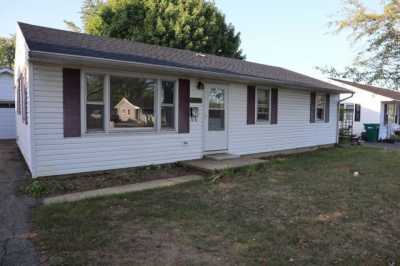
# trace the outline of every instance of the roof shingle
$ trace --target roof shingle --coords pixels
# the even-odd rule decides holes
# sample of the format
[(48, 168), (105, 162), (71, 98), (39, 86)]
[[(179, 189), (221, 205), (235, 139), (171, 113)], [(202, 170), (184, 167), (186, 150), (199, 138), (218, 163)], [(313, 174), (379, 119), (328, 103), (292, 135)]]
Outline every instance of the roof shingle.
[(191, 51), (164, 47), (126, 40), (94, 36), (90, 35), (32, 25), (23, 23), (18, 23), (24, 37), (30, 50), (33, 51), (99, 58), (150, 64), (162, 66), (177, 67), (186, 69), (244, 76), (268, 80), (272, 80), (293, 85), (294, 84), (312, 89), (323, 89), (343, 92), (347, 92), (344, 88), (292, 71), (283, 68), (255, 63), (242, 60), (223, 57), (208, 54), (204, 55)]
[(377, 94), (383, 96), (394, 99), (395, 100), (400, 100), (400, 92), (387, 89), (374, 86), (370, 85), (362, 84), (354, 82), (338, 79), (331, 79), (333, 80), (361, 89)]

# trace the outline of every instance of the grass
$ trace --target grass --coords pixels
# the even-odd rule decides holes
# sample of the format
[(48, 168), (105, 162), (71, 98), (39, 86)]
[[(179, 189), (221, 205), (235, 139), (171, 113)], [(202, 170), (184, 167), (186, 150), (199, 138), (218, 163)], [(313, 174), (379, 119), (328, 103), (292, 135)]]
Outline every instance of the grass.
[(321, 150), (309, 153), (271, 159), (264, 164), (234, 171), (226, 171), (217, 182), (203, 181), (170, 188), (73, 203), (38, 207), (33, 214), (33, 226), (38, 235), (36, 243), (48, 265), (287, 265), (386, 265), (400, 262), (400, 152), (361, 147)]

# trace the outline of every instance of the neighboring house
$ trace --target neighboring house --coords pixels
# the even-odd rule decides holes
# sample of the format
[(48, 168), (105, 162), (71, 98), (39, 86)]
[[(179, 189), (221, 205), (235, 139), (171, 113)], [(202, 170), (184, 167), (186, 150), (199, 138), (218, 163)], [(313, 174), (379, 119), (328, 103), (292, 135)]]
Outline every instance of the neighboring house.
[[(19, 23), (16, 35), (16, 75), (21, 81), (16, 93), (22, 96), (18, 106), (18, 144), (34, 177), (159, 164), (202, 158), (205, 154), (223, 152), (241, 155), (333, 144), (337, 142), (337, 106), (340, 93), (349, 93), (345, 89), (286, 69), (216, 56), (122, 40), (99, 37)], [(138, 123), (118, 124), (112, 109), (124, 98), (142, 110), (143, 116), (137, 116)]]
[(0, 139), (16, 139), (16, 123), (15, 119), (16, 117), (15, 113), (14, 100), (14, 90), (13, 71), (8, 68), (4, 68), (0, 67)]
[(121, 101), (114, 107), (118, 116), (119, 120), (124, 121), (122, 122), (127, 122), (131, 120), (136, 121), (138, 120), (140, 107), (134, 105), (128, 100), (124, 97), (123, 97)]
[[(353, 92), (354, 95), (341, 103), (341, 110), (340, 123), (345, 127), (352, 124), (353, 126), (353, 134), (360, 135), (364, 130), (364, 124), (369, 123), (373, 123), (380, 124), (379, 139), (389, 139), (396, 131), (400, 130), (400, 115), (400, 92), (369, 85), (362, 84), (344, 80), (337, 79), (333, 79), (332, 83), (336, 85), (341, 86)], [(342, 99), (346, 98), (346, 95), (341, 95)]]

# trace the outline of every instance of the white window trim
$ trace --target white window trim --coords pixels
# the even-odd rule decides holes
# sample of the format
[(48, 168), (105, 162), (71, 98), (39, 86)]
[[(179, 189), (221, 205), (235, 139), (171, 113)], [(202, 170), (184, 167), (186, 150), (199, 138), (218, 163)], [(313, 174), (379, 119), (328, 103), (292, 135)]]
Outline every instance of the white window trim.
[[(163, 133), (167, 132), (174, 133), (178, 133), (178, 112), (179, 110), (178, 79), (164, 76), (158, 76), (150, 74), (135, 73), (108, 71), (103, 71), (88, 69), (81, 71), (81, 135), (84, 136), (120, 133)], [(146, 128), (144, 127), (140, 128), (138, 127), (132, 128), (111, 128), (110, 123), (110, 105), (111, 101), (110, 76), (133, 78), (141, 78), (152, 79), (156, 81), (154, 92), (154, 104), (155, 126)], [(86, 111), (86, 105), (88, 104), (87, 97), (87, 86), (85, 76), (90, 74), (95, 75), (104, 75), (104, 88), (103, 92), (104, 114), (104, 130), (93, 130), (89, 131), (87, 130)], [(174, 110), (175, 114), (174, 128), (161, 128), (161, 91), (162, 81), (171, 81), (175, 83), (174, 92)]]
[[(271, 122), (271, 88), (269, 87), (256, 86), (255, 99), (255, 120), (256, 124), (270, 124)], [(258, 95), (257, 91), (258, 89), (263, 90), (268, 90), (269, 92), (269, 96), (268, 113), (268, 119), (266, 120), (262, 120), (258, 119)]]
[[(86, 71), (88, 72), (81, 71), (81, 126), (81, 135), (90, 134), (95, 134), (102, 133), (106, 131), (107, 124), (105, 122), (106, 120), (103, 121), (103, 126), (104, 130), (92, 130), (88, 131), (87, 127), (86, 118), (87, 104), (94, 104), (103, 105), (104, 107), (103, 115), (105, 120), (106, 114), (106, 102), (107, 104), (106, 95), (106, 76), (107, 76), (104, 72), (92, 71)], [(102, 102), (92, 101), (87, 101), (87, 89), (86, 78), (85, 80), (86, 75), (104, 75), (103, 87), (103, 100)]]
[[(178, 130), (178, 117), (179, 119), (178, 112), (178, 98), (179, 100), (178, 93), (179, 93), (178, 86), (178, 81), (177, 79), (165, 78), (160, 78), (162, 79), (158, 79), (159, 86), (158, 87), (158, 93), (159, 98), (157, 102), (158, 102), (158, 108), (159, 108), (158, 112), (160, 116), (158, 116), (157, 131), (161, 132), (177, 132)], [(162, 128), (161, 126), (161, 107), (163, 106), (174, 106), (174, 128)], [(173, 104), (162, 104), (161, 99), (162, 81), (165, 81), (174, 82), (174, 95)]]
[[(326, 95), (321, 93), (316, 93), (315, 102), (315, 122), (318, 123), (325, 123), (326, 113)], [(324, 114), (322, 119), (318, 119), (317, 112), (318, 111), (317, 108), (318, 104), (317, 97), (320, 96), (324, 99), (324, 103), (323, 107), (324, 111)]]

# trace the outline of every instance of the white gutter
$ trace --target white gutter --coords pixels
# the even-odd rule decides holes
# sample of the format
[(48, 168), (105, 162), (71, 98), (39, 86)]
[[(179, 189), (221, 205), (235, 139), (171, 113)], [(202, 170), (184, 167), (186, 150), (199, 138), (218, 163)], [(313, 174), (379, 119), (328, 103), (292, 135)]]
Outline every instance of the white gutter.
[(120, 60), (100, 58), (88, 56), (69, 55), (65, 54), (48, 52), (34, 51), (29, 51), (29, 58), (31, 61), (44, 62), (54, 62), (54, 60), (62, 60), (67, 63), (84, 64), (94, 64), (107, 63), (120, 66), (135, 67), (152, 71), (156, 70), (161, 71), (172, 72), (186, 75), (194, 77), (211, 78), (219, 79), (231, 82), (240, 82), (272, 85), (292, 89), (298, 89), (309, 90), (313, 89), (326, 91), (334, 93), (348, 93), (347, 89), (339, 90), (310, 86), (308, 84), (280, 81), (282, 80), (268, 79), (260, 78), (236, 74), (220, 73), (210, 71), (184, 68), (182, 67), (166, 66), (146, 63), (134, 62)]

